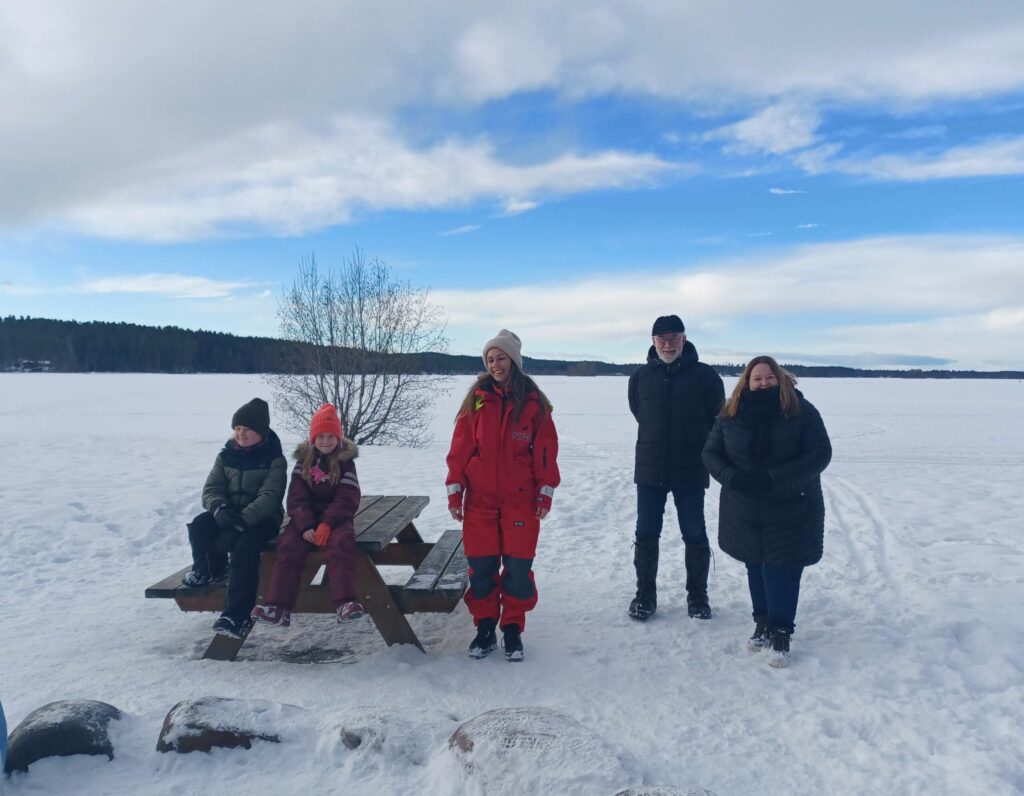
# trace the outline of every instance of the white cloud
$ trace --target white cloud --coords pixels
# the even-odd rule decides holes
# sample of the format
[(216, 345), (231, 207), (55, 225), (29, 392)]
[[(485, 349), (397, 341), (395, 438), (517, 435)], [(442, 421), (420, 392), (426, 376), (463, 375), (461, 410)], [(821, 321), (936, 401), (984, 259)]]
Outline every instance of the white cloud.
[[(950, 358), (911, 354), (894, 354), (871, 351), (839, 354), (809, 354), (801, 352), (787, 352), (779, 351), (775, 357), (782, 362), (798, 364), (829, 365), (862, 368), (948, 368), (952, 362)], [(756, 354), (746, 351), (744, 356), (740, 357), (738, 361), (745, 361)]]
[(24, 297), (43, 295), (46, 291), (44, 287), (34, 284), (30, 284), (15, 282), (10, 280), (6, 280), (0, 284), (0, 293), (11, 296), (26, 296)]
[(508, 197), (502, 202), (502, 215), (510, 216), (520, 214), (536, 208), (538, 206), (538, 202), (527, 199), (521, 199)]
[(909, 128), (889, 135), (889, 138), (909, 140), (914, 140), (926, 138), (943, 137), (947, 132), (947, 126), (939, 124), (933, 124)]
[(797, 166), (812, 175), (823, 173), (834, 169), (835, 158), (843, 148), (841, 144), (833, 142), (824, 144), (797, 153), (792, 157)]
[(469, 224), (452, 229), (439, 233), (443, 236), (456, 236), (470, 233), (480, 229), (480, 225), (474, 224)]
[[(35, 283), (9, 286), (4, 292), (28, 296), (67, 295), (151, 294), (173, 299), (195, 299), (230, 298), (239, 292), (259, 287), (261, 283), (221, 281), (192, 275), (150, 273), (137, 275), (115, 275), (66, 284)], [(269, 290), (264, 290), (259, 294), (264, 297), (271, 295)]]
[[(602, 96), (661, 98), (711, 112), (772, 105), (726, 132), (733, 146), (784, 153), (813, 143), (815, 116), (796, 109), (873, 102), (899, 110), (950, 99), (978, 100), (1024, 89), (1024, 12), (1019, 0), (998, 0), (981, 4), (867, 0), (856, 5), (799, 0), (785, 4), (752, 4), (739, 17), (729, 4), (655, 3), (603, 0), (592, 3), (465, 3), (446, 0), (425, 4), (381, 0), (371, 6), (315, 0), (290, 7), (268, 0), (150, 4), (116, 0), (97, 4), (58, 0), (0, 4), (0, 121), (0, 223), (9, 227), (60, 217), (70, 207), (95, 228), (120, 234), (112, 209), (127, 210), (141, 196), (143, 207), (123, 224), (126, 234), (139, 227), (152, 237), (180, 237), (224, 223), (263, 224), (274, 205), (284, 205), (283, 230), (345, 217), (354, 202), (337, 200), (339, 172), (306, 168), (298, 181), (278, 173), (286, 189), (252, 178), (297, 164), (290, 134), (252, 160), (227, 158), (242, 173), (234, 190), (209, 184), (202, 172), (211, 165), (222, 181), (236, 178), (201, 154), (225, 151), (263, 129), (302, 131), (300, 137), (331, 139), (336, 118), (399, 119), (404, 108), (464, 111), (523, 92), (549, 92), (564, 98)], [(381, 157), (361, 138), (352, 151), (368, 161), (369, 177), (394, 141), (384, 141)], [(364, 187), (358, 167), (339, 173)], [(435, 152), (419, 142), (404, 147), (413, 152)], [(172, 189), (170, 195), (150, 193), (152, 188)]]
[(991, 139), (982, 142), (952, 147), (941, 151), (859, 157), (854, 156), (836, 157), (841, 149), (834, 145), (799, 154), (795, 158), (796, 163), (809, 173), (837, 172), (886, 181), (910, 182), (941, 179), (1015, 175), (1024, 174), (1024, 136)]
[(219, 281), (201, 277), (173, 274), (157, 274), (152, 273), (135, 276), (116, 276), (87, 281), (67, 288), (71, 292), (100, 294), (123, 293), (157, 294), (176, 299), (191, 298), (227, 298), (239, 290), (253, 287), (252, 283)]
[[(526, 350), (604, 350), (606, 360), (636, 361), (648, 338), (651, 319), (668, 312), (681, 314), (698, 349), (802, 350), (808, 354), (855, 355), (865, 351), (882, 351), (901, 356), (926, 356), (955, 359), (963, 366), (1024, 368), (1024, 312), (1019, 305), (1007, 305), (1007, 297), (1024, 297), (1024, 239), (1012, 238), (938, 236), (880, 238), (801, 246), (771, 256), (710, 261), (678, 271), (636, 269), (632, 272), (569, 282), (476, 290), (434, 290), (431, 296), (449, 312), (449, 330), (459, 339), (475, 339), (505, 325), (522, 336)], [(875, 321), (855, 324), (848, 319), (864, 317)], [(957, 331), (951, 317), (966, 325)]]
[(796, 229), (811, 229), (819, 227), (821, 225), (818, 223), (803, 223), (795, 226)]
[(619, 0), (581, 5), (544, 3), (479, 7), (473, 16), (453, 25), (453, 63), (446, 72), (445, 89), (475, 101), (544, 88), (572, 95), (634, 93), (725, 105), (739, 97), (754, 101), (793, 95), (860, 102), (873, 99), (912, 101), (1002, 93), (1022, 87), (1024, 14), (1014, 0), (1004, 0), (979, 7), (911, 0), (896, 5), (872, 0), (853, 6), (800, 0), (782, 6), (765, 4), (745, 7), (741, 22), (728, 4), (642, 4)]
[(505, 18), (499, 20), (478, 18), (470, 21), (465, 29), (453, 36), (453, 58), (444, 88), (454, 94), (460, 95), (474, 102), (483, 102), (515, 93), (548, 87), (553, 77), (561, 71), (566, 53), (557, 40), (545, 34), (540, 20), (529, 15), (500, 15)]
[(1002, 307), (994, 309), (982, 316), (982, 323), (985, 328), (989, 330), (1015, 329), (1019, 331), (1024, 331), (1024, 306), (1016, 307)]
[[(74, 207), (66, 214), (76, 229), (103, 237), (157, 240), (184, 240), (227, 234), (252, 227), (278, 234), (295, 234), (349, 221), (358, 209), (417, 209), (459, 207), (484, 199), (522, 195), (562, 196), (602, 188), (631, 188), (649, 185), (682, 168), (650, 155), (608, 150), (585, 155), (566, 153), (536, 164), (510, 164), (501, 160), (487, 140), (462, 141), (450, 139), (425, 149), (414, 149), (389, 125), (378, 119), (346, 117), (334, 119), (328, 130), (316, 135), (292, 126), (269, 125), (153, 167), (130, 186)], [(531, 202), (505, 199), (505, 206), (522, 213)]]
[(787, 195), (806, 194), (807, 192), (803, 190), (789, 189), (785, 189), (774, 187), (768, 189), (769, 193), (776, 195)]
[(721, 140), (726, 142), (723, 148), (728, 152), (742, 154), (765, 152), (772, 154), (781, 154), (808, 147), (815, 143), (817, 130), (821, 119), (814, 108), (786, 103), (780, 103), (766, 108), (746, 119), (736, 123), (720, 127), (705, 134), (704, 140)]
[(919, 320), (871, 324), (843, 325), (823, 331), (821, 338), (825, 348), (837, 341), (847, 346), (850, 340), (856, 340), (863, 348), (905, 352), (931, 352), (956, 364), (951, 366), (962, 369), (1003, 370), (1024, 370), (1024, 365), (1018, 352), (1024, 351), (1024, 324), (1019, 323), (1009, 327), (993, 327), (990, 322), (992, 312), (952, 314)]

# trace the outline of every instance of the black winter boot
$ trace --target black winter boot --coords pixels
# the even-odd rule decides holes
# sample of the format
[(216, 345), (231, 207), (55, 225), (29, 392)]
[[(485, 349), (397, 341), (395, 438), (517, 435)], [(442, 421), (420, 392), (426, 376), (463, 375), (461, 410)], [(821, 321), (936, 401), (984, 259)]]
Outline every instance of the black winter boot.
[(495, 633), (496, 621), (489, 618), (480, 620), (477, 629), (477, 633), (470, 645), (468, 653), (470, 658), (481, 658), (485, 657), (497, 647), (496, 632)]
[(771, 645), (768, 651), (768, 664), (776, 668), (783, 668), (789, 666), (791, 633), (787, 630), (783, 630), (778, 628), (770, 628)]
[(503, 638), (502, 645), (504, 648), (506, 661), (517, 662), (524, 660), (524, 650), (522, 642), (520, 629), (517, 624), (508, 624), (503, 627)]
[(771, 638), (767, 624), (767, 617), (754, 615), (755, 627), (754, 632), (747, 642), (747, 649), (752, 652), (757, 652), (765, 650), (771, 646)]
[(217, 619), (213, 625), (213, 629), (217, 634), (228, 636), (232, 638), (244, 640), (252, 629), (253, 623), (251, 618), (247, 617), (243, 620), (239, 620), (227, 615), (222, 615)]
[(637, 580), (637, 592), (629, 607), (629, 616), (639, 621), (645, 621), (656, 612), (657, 603), (656, 586), (659, 552), (659, 538), (652, 539), (636, 539), (634, 543), (634, 563)]
[(691, 618), (710, 619), (712, 615), (707, 591), (711, 554), (710, 546), (706, 544), (701, 545), (685, 544), (685, 550), (686, 584), (688, 613)]

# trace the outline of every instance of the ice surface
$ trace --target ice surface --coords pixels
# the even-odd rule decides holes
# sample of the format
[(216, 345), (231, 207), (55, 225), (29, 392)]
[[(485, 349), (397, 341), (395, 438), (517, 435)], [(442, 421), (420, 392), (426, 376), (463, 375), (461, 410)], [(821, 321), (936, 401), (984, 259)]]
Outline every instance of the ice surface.
[[(168, 601), (142, 599), (143, 590), (189, 560), (184, 523), (199, 511), (200, 488), (238, 405), (269, 391), (256, 376), (0, 374), (0, 617), (0, 694), (11, 728), (35, 708), (60, 699), (89, 698), (116, 704), (127, 716), (110, 726), (117, 757), (43, 760), (6, 783), (6, 795), (61, 793), (70, 781), (83, 793), (160, 795), (256, 788), (278, 792), (445, 793), (434, 769), (445, 760), (448, 719), (424, 722), (425, 711), (460, 723), (495, 708), (541, 704), (567, 714), (638, 761), (645, 784), (710, 789), (720, 796), (744, 793), (1012, 793), (1024, 791), (1024, 547), (1024, 383), (1006, 381), (801, 380), (805, 395), (821, 410), (836, 453), (823, 479), (827, 507), (825, 560), (805, 573), (790, 668), (776, 671), (744, 648), (751, 627), (743, 566), (719, 552), (710, 582), (715, 619), (701, 623), (686, 618), (682, 550), (670, 504), (659, 576), (659, 613), (645, 625), (627, 619), (633, 587), (630, 544), (635, 518), (632, 460), (635, 424), (626, 407), (625, 378), (539, 378), (553, 402), (561, 441), (562, 484), (542, 533), (535, 567), (540, 600), (524, 636), (526, 662), (510, 666), (499, 655), (475, 662), (465, 656), (473, 631), (467, 612), (410, 617), (427, 651), (385, 646), (371, 627), (344, 628), (303, 615), (279, 637), (256, 631), (234, 664), (198, 660), (210, 637), (211, 614), (181, 613)], [(302, 705), (315, 719), (314, 731), (264, 754), (224, 749), (209, 755), (161, 755), (153, 749), (164, 715), (178, 700), (208, 695)], [(435, 443), (422, 450), (364, 447), (357, 463), (365, 492), (429, 494), (418, 528), (431, 540), (452, 524), (446, 510), (444, 454), (466, 378), (456, 378), (434, 411)], [(344, 746), (339, 729), (359, 707), (408, 720), (387, 722), (415, 740), (414, 755), (380, 754)], [(718, 491), (712, 486), (707, 499), (708, 526), (714, 541)]]

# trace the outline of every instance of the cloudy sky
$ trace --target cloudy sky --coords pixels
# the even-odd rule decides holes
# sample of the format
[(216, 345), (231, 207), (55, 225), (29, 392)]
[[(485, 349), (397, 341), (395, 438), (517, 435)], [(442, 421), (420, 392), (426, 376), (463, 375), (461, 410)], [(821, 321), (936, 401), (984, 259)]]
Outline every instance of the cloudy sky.
[(502, 325), (519, 332), (529, 356), (640, 361), (655, 315), (679, 313), (704, 360), (733, 363), (766, 351), (790, 362), (1024, 370), (1024, 5), (1019, 0), (967, 3), (806, 0), (739, 7), (725, 2), (342, 2), (35, 2), (0, 5), (0, 314), (132, 322), (275, 336), (277, 304), (304, 254), (330, 266), (359, 248), (430, 294), (446, 311), (453, 353), (472, 353)]

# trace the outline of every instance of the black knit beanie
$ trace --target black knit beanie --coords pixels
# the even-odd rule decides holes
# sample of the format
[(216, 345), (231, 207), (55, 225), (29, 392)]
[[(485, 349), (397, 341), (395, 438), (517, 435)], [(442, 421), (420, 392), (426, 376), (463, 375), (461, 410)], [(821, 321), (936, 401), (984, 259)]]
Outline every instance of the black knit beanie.
[(661, 334), (674, 333), (685, 333), (685, 328), (683, 322), (678, 316), (674, 315), (661, 316), (657, 318), (653, 325), (651, 335), (656, 336)]
[(241, 425), (249, 428), (258, 433), (263, 437), (267, 437), (270, 427), (269, 408), (267, 402), (259, 398), (255, 398), (239, 408), (232, 417), (231, 424), (233, 428)]

